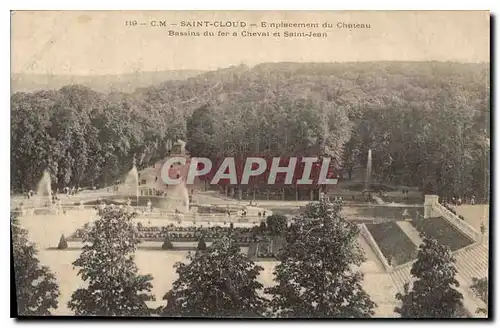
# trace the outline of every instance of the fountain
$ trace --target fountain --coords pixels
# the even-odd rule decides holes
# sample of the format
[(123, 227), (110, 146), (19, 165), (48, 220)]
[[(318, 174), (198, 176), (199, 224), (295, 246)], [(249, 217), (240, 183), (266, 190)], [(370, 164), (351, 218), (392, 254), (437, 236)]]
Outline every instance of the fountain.
[(139, 201), (138, 202), (139, 196), (139, 181), (138, 172), (135, 163), (135, 158), (133, 164), (132, 168), (127, 174), (125, 178), (124, 185), (124, 189), (123, 194), (128, 197), (133, 196), (135, 196), (136, 200), (136, 206), (138, 205)]
[(43, 173), (41, 180), (37, 183), (36, 197), (34, 200), (36, 204), (34, 205), (37, 206), (46, 206), (51, 204), (52, 203), (51, 180), (50, 174), (46, 169)]
[(365, 182), (365, 191), (370, 191), (371, 183), (371, 179), (372, 161), (372, 153), (371, 149), (369, 149), (368, 154), (366, 171)]
[(168, 193), (167, 204), (167, 208), (174, 211), (176, 210), (182, 213), (189, 213), (189, 197), (188, 190), (185, 183), (181, 177), (181, 182), (173, 187)]

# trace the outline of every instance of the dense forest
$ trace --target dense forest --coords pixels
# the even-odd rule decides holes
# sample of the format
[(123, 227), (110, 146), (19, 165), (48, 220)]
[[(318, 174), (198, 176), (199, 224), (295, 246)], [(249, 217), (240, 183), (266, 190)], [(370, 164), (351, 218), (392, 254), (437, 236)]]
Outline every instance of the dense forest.
[(277, 156), (304, 155), (311, 152), (333, 158), (348, 180), (356, 167), (366, 165), (367, 150), (372, 148), (374, 179), (383, 183), (416, 186), (427, 192), (433, 192), (443, 195), (474, 195), (478, 198), (487, 197), (489, 188), (490, 73), (488, 64), (378, 62), (366, 63), (269, 63), (252, 67), (240, 66), (208, 72), (185, 80), (174, 80), (128, 93), (100, 93), (81, 86), (67, 86), (57, 91), (42, 91), (34, 93), (14, 93), (11, 98), (11, 185), (13, 190), (34, 189), (44, 170), (48, 169), (56, 186), (100, 186), (111, 183), (130, 169), (134, 157), (139, 166), (145, 166), (166, 155), (173, 140), (184, 139), (192, 155), (211, 157), (225, 155), (258, 155)]

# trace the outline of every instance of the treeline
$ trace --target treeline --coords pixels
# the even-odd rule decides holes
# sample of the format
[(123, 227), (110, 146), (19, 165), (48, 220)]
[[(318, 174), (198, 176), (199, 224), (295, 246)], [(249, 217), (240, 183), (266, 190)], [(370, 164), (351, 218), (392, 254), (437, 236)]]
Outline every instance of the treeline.
[(171, 81), (128, 94), (101, 94), (79, 86), (66, 87), (54, 92), (19, 93), (12, 95), (12, 167), (11, 182), (14, 189), (34, 188), (44, 169), (48, 168), (56, 184), (61, 186), (69, 184), (86, 186), (107, 184), (124, 174), (130, 167), (134, 157), (139, 165), (147, 165), (166, 155), (172, 140), (187, 139), (187, 147), (193, 155), (209, 157), (231, 155), (246, 156), (256, 154), (268, 156), (325, 155), (332, 157), (347, 178), (357, 166), (365, 166), (368, 148), (373, 150), (373, 175), (380, 182), (417, 186), (442, 195), (474, 195), (478, 198), (487, 196), (489, 176), (489, 67), (484, 64), (377, 62), (372, 63), (316, 64), (279, 63), (259, 65), (253, 68), (239, 66), (210, 72), (182, 81)]

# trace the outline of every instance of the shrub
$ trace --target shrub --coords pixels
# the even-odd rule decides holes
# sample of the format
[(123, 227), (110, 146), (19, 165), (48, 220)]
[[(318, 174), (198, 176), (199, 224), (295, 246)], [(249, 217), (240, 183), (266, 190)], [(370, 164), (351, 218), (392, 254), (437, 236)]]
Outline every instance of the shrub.
[(277, 236), (283, 234), (287, 229), (287, 220), (286, 216), (278, 214), (274, 214), (266, 218), (266, 224), (270, 234), (274, 236)]
[(63, 233), (60, 238), (59, 243), (57, 248), (60, 249), (67, 249), (68, 245), (64, 235)]
[(168, 233), (165, 236), (164, 241), (161, 247), (162, 247), (163, 250), (169, 250), (173, 249), (173, 245), (171, 241), (170, 240)]
[(201, 251), (206, 250), (207, 247), (203, 236), (202, 236), (199, 241), (198, 244), (197, 249)]

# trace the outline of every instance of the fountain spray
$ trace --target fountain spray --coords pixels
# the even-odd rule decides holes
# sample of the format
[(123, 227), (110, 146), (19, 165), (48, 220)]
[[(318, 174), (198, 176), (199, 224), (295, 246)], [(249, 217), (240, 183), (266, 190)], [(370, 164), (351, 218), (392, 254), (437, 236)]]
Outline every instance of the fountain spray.
[(370, 148), (368, 151), (367, 165), (366, 169), (365, 184), (365, 191), (369, 191), (370, 190), (371, 182), (371, 178), (372, 160), (372, 151)]

